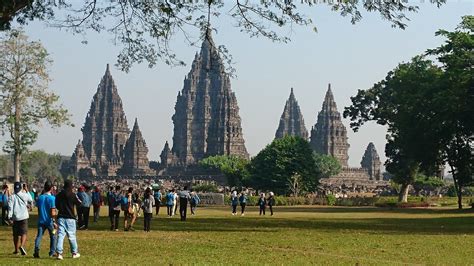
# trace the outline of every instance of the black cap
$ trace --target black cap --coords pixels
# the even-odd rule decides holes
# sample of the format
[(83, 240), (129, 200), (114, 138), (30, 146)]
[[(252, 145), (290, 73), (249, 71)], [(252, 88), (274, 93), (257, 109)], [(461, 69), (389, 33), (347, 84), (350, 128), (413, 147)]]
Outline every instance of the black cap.
[(22, 188), (22, 184), (19, 182), (15, 182), (14, 185), (14, 192), (16, 193), (20, 192)]

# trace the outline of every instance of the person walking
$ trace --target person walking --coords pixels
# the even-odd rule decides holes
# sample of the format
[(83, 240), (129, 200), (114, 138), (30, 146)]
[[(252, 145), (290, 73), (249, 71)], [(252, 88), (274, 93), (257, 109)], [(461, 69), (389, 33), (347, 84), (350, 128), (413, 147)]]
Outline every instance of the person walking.
[(174, 189), (173, 189), (169, 191), (166, 196), (167, 212), (168, 216), (171, 217), (173, 216), (173, 211), (174, 193)]
[(156, 211), (156, 215), (160, 214), (159, 213), (161, 203), (162, 195), (158, 187), (154, 192), (153, 196), (154, 196)]
[(99, 187), (96, 186), (93, 192), (92, 193), (92, 197), (93, 215), (93, 221), (94, 223), (98, 222), (98, 221), (100, 214), (100, 207), (101, 207), (103, 203), (103, 199)]
[(197, 193), (193, 191), (191, 193), (190, 205), (191, 209), (191, 214), (194, 215), (195, 215), (196, 210), (197, 206), (200, 202), (200, 199)]
[(82, 203), (79, 199), (76, 194), (73, 193), (73, 185), (71, 180), (65, 180), (63, 190), (57, 194), (55, 201), (56, 206), (58, 211), (58, 235), (56, 251), (58, 260), (63, 260), (63, 249), (64, 239), (67, 235), (68, 238), (73, 259), (79, 258), (80, 254), (78, 250), (78, 246), (76, 236), (76, 222), (74, 210), (74, 206), (78, 206)]
[(262, 215), (262, 212), (264, 216), (265, 215), (266, 205), (267, 203), (265, 198), (265, 194), (261, 192), (260, 197), (258, 201), (259, 211), (259, 215)]
[(121, 207), (122, 207), (122, 211), (124, 211), (124, 231), (129, 231), (132, 225), (133, 217), (132, 198), (133, 188), (131, 187), (130, 186), (127, 192), (122, 198)]
[(232, 213), (233, 216), (237, 214), (237, 207), (239, 203), (239, 198), (237, 193), (238, 192), (234, 190), (231, 194), (230, 201), (231, 199)]
[(144, 199), (142, 203), (142, 207), (144, 216), (144, 231), (146, 232), (150, 232), (151, 223), (153, 210), (153, 205), (156, 204), (154, 194), (153, 196), (151, 190), (149, 187), (145, 189)]
[(108, 207), (108, 216), (110, 221), (111, 227), (110, 225), (110, 230), (114, 230), (114, 215), (113, 217), (115, 197), (114, 196), (113, 187), (111, 186), (110, 185), (108, 191), (106, 195), (106, 200)]
[(180, 217), (181, 221), (186, 221), (187, 209), (188, 202), (190, 199), (190, 194), (188, 190), (187, 191), (187, 186), (184, 186), (183, 190), (180, 190), (179, 194), (178, 192), (179, 201), (179, 205)]
[[(84, 224), (83, 217), (83, 210), (82, 205), (78, 205), (76, 206), (77, 220), (77, 225), (80, 229)], [(85, 192), (85, 188), (82, 184), (77, 190), (76, 196), (82, 201), (85, 196), (84, 197)]]
[(173, 190), (173, 207), (172, 211), (174, 217), (175, 216), (177, 212), (178, 206), (178, 195), (176, 190)]
[(275, 201), (274, 194), (275, 193), (271, 192), (270, 191), (269, 196), (267, 200), (267, 203), (269, 207), (271, 215), (272, 217), (273, 215), (273, 206), (275, 205)]
[(55, 220), (57, 215), (55, 201), (55, 197), (51, 193), (52, 187), (52, 183), (48, 180), (44, 185), (43, 193), (38, 198), (36, 205), (38, 209), (38, 226), (37, 235), (35, 241), (35, 247), (33, 257), (36, 258), (40, 258), (39, 254), (42, 238), (46, 230), (48, 231), (50, 238), (50, 245), (49, 256), (52, 257), (55, 255), (56, 243), (57, 237), (56, 233), (58, 226)]
[(23, 255), (27, 255), (25, 247), (27, 239), (28, 223), (29, 214), (28, 212), (29, 206), (33, 205), (33, 200), (31, 196), (28, 192), (25, 186), (26, 191), (22, 190), (22, 186), (20, 182), (14, 182), (14, 194), (8, 198), (8, 220), (13, 222), (13, 230), (14, 254), (18, 254), (19, 251)]
[(115, 186), (115, 191), (112, 196), (113, 198), (113, 202), (112, 204), (113, 208), (111, 220), (112, 225), (111, 226), (111, 230), (119, 231), (118, 230), (119, 220), (121, 208), (122, 195), (120, 186)]
[(246, 194), (245, 192), (241, 192), (241, 194), (239, 198), (239, 202), (241, 207), (241, 216), (244, 216), (245, 214), (245, 210), (246, 204), (248, 199)]
[(92, 198), (90, 192), (90, 187), (86, 186), (85, 185), (79, 193), (78, 192), (78, 197), (82, 203), (81, 204), (78, 208), (82, 211), (78, 215), (80, 216), (79, 221), (82, 221), (82, 223), (79, 223), (79, 230), (88, 230), (89, 218), (90, 213), (90, 209), (92, 202)]
[(8, 188), (8, 185), (4, 184), (2, 187), (1, 200), (0, 202), (2, 214), (1, 215), (1, 224), (3, 225), (7, 225), (6, 220), (7, 220), (8, 208), (8, 200), (11, 195), (10, 196), (10, 192)]

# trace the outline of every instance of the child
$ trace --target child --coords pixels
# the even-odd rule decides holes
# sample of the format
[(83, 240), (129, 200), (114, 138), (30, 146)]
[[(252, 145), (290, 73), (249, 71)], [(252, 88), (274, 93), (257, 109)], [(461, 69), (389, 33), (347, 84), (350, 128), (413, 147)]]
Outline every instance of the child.
[(239, 198), (239, 200), (241, 207), (241, 216), (242, 216), (246, 215), (244, 214), (247, 201), (247, 197), (245, 193), (246, 192), (242, 192)]
[(238, 192), (234, 190), (231, 195), (231, 196), (230, 200), (231, 198), (232, 214), (233, 216), (237, 214), (236, 212), (237, 208), (237, 207), (239, 200), (237, 193)]
[(144, 231), (146, 232), (150, 232), (151, 222), (153, 210), (153, 205), (155, 204), (155, 200), (150, 188), (148, 186), (145, 191), (143, 203), (142, 202), (142, 207), (144, 215)]
[(192, 193), (191, 191), (191, 201), (190, 199), (191, 213), (193, 215), (195, 215), (195, 213), (197, 205), (198, 204), (200, 203), (200, 199), (197, 193), (193, 191)]
[(272, 217), (273, 215), (273, 207), (275, 204), (274, 194), (275, 193), (271, 192), (270, 191), (269, 196), (267, 200), (268, 204), (271, 214)]
[(258, 204), (260, 208), (260, 210), (259, 214), (262, 215), (262, 212), (264, 216), (265, 215), (266, 203), (265, 195), (266, 194), (262, 193), (261, 192), (260, 197), (258, 201)]

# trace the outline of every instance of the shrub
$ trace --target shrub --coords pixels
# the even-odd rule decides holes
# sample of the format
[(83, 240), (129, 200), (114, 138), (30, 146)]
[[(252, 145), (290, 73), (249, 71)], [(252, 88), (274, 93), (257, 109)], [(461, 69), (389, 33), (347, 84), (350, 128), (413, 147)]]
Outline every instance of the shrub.
[(330, 194), (326, 196), (327, 204), (327, 205), (332, 206), (336, 204), (336, 197), (334, 195)]

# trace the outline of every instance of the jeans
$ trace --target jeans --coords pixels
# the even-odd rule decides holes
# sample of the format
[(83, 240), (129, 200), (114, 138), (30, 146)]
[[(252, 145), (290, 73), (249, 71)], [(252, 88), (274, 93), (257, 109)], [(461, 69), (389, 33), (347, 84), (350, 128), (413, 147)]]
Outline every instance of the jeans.
[(118, 229), (119, 219), (120, 214), (120, 210), (113, 210), (112, 212), (112, 216), (109, 216), (111, 223), (111, 230), (115, 230)]
[(185, 221), (186, 219), (187, 209), (188, 199), (186, 198), (179, 198), (180, 200), (180, 210), (179, 208), (180, 213), (181, 221)]
[(35, 241), (35, 248), (34, 253), (39, 253), (42, 238), (46, 230), (48, 231), (50, 238), (50, 247), (49, 256), (50, 256), (54, 255), (56, 247), (57, 235), (53, 233), (54, 229), (53, 224), (47, 225), (39, 224), (38, 227), (37, 235)]
[(77, 206), (76, 208), (77, 212), (77, 216), (78, 222), (77, 224), (79, 228), (83, 226), (84, 225), (83, 214), (83, 207), (81, 206)]
[(232, 205), (232, 213), (235, 214), (237, 213), (237, 205)]
[(261, 208), (260, 209), (259, 214), (262, 215), (262, 212), (264, 216), (265, 214), (266, 206), (264, 205), (259, 207)]
[(8, 206), (3, 206), (2, 209), (2, 216), (1, 220), (2, 219), (1, 223), (2, 225), (6, 225), (6, 222), (8, 210)]
[(173, 205), (167, 205), (167, 212), (168, 216), (172, 216), (173, 213), (172, 212)]
[(84, 228), (87, 229), (88, 229), (89, 219), (90, 211), (90, 207), (81, 207), (82, 211), (82, 226), (86, 227)]
[(156, 215), (160, 214), (159, 213), (161, 202), (156, 200), (155, 198), (156, 210)]
[(99, 217), (100, 211), (100, 205), (93, 205), (93, 221), (96, 222), (97, 222)]
[(246, 203), (242, 203), (240, 204), (241, 206), (241, 213), (242, 215), (245, 211)]
[(145, 231), (149, 232), (150, 230), (152, 215), (152, 213), (144, 213), (144, 231)]
[(78, 253), (78, 247), (76, 237), (76, 221), (75, 219), (63, 218), (58, 218), (58, 237), (56, 250), (58, 254), (62, 254), (63, 253), (63, 249), (64, 239), (66, 235), (68, 238), (71, 249), (71, 253), (74, 254)]

